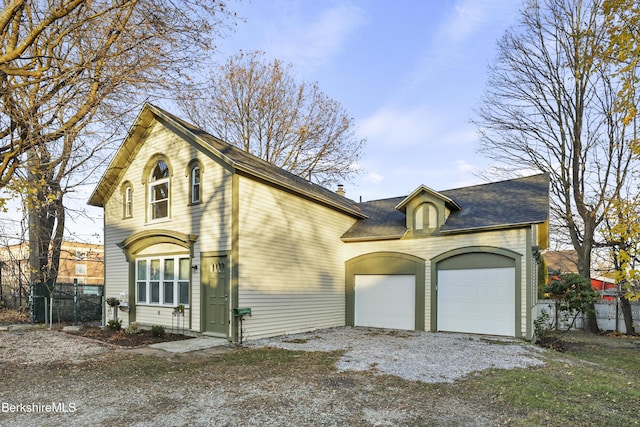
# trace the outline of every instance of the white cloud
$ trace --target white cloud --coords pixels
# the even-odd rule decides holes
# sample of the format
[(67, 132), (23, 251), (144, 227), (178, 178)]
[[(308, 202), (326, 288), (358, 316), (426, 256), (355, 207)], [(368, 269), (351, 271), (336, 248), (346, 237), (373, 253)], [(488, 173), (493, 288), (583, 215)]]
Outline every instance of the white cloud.
[(384, 180), (384, 176), (375, 171), (371, 171), (367, 173), (363, 179), (363, 182), (367, 183), (376, 184), (380, 183)]
[(486, 1), (470, 0), (466, 0), (455, 6), (455, 12), (450, 19), (444, 22), (440, 29), (440, 35), (443, 40), (447, 40), (453, 45), (473, 37), (480, 32), (485, 30), (487, 26), (500, 26), (505, 21), (510, 20), (514, 10), (518, 7), (518, 3), (511, 0), (492, 0)]
[(395, 109), (391, 107), (383, 107), (370, 116), (361, 120), (358, 124), (358, 137), (367, 138), (369, 143), (377, 143), (386, 146), (399, 146), (406, 147), (430, 142), (439, 129), (438, 121), (436, 115), (424, 107), (420, 107), (412, 109)]
[(455, 160), (456, 170), (466, 173), (474, 173), (478, 171), (478, 167), (464, 160)]
[(277, 34), (274, 39), (270, 51), (277, 57), (296, 64), (297, 68), (312, 68), (323, 64), (336, 54), (340, 52), (354, 30), (364, 23), (364, 11), (355, 5), (341, 3), (323, 10), (311, 21), (306, 20), (302, 17), (291, 17), (280, 23), (284, 26), (277, 29)]

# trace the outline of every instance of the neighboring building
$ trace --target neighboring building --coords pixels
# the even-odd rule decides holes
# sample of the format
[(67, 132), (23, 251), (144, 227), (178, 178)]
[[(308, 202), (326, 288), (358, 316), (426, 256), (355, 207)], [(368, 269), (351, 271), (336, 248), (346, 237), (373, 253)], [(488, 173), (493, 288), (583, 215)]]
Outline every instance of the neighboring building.
[[(61, 247), (61, 252), (57, 283), (73, 283), (76, 279), (79, 284), (98, 285), (104, 284), (104, 250), (103, 245), (64, 241)], [(29, 272), (29, 251), (28, 242), (0, 248), (0, 267), (1, 299), (11, 305), (19, 305), (27, 302), (30, 288), (29, 283), (30, 279)]]
[[(544, 252), (543, 256), (545, 260), (550, 277), (563, 273), (578, 273), (578, 269), (577, 265), (578, 257), (576, 250), (558, 250), (556, 251), (548, 251)], [(613, 301), (618, 293), (618, 287), (613, 278), (609, 277), (606, 273), (611, 271), (611, 269), (600, 269), (594, 270), (606, 274), (601, 274), (590, 278), (592, 288), (600, 293), (603, 300), (609, 301)]]
[(126, 323), (172, 326), (175, 307), (183, 303), (188, 330), (238, 340), (238, 323), (233, 309), (251, 308), (252, 316), (244, 318), (243, 329), (249, 339), (344, 325), (435, 331), (453, 331), (532, 338), (536, 312), (538, 250), (547, 248), (549, 176), (541, 175), (439, 192), (421, 185), (409, 196), (359, 203), (289, 173), (228, 144), (154, 106), (146, 104), (90, 198), (89, 204), (105, 208), (105, 296), (119, 298), (124, 302), (118, 317)]

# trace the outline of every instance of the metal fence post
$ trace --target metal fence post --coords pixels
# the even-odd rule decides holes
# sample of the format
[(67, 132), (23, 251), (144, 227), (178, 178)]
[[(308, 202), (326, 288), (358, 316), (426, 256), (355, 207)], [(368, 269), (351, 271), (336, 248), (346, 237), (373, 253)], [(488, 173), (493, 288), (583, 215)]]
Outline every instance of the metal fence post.
[(30, 322), (31, 324), (35, 323), (35, 294), (34, 283), (30, 283), (30, 299), (29, 303), (30, 307)]
[(78, 322), (78, 279), (74, 277), (74, 322), (74, 326), (77, 326)]

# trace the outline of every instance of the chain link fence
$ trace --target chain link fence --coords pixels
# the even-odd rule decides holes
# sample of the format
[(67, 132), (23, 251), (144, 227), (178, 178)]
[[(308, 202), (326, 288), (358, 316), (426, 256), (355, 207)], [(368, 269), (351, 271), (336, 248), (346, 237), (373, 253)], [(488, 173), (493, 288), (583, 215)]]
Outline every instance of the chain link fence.
[(30, 319), (32, 323), (66, 323), (81, 324), (95, 322), (102, 322), (104, 301), (104, 285), (91, 285), (72, 283), (57, 283), (53, 286), (48, 286), (44, 283), (31, 284), (30, 301)]

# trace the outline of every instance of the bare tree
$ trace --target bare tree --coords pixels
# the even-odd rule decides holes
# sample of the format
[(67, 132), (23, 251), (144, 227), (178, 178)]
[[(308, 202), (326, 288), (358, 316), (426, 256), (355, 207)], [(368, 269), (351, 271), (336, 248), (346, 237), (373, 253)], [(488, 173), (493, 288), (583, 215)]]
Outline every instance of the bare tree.
[(122, 133), (121, 120), (148, 96), (170, 96), (186, 82), (186, 72), (196, 65), (213, 46), (213, 42), (230, 14), (222, 2), (203, 0), (185, 0), (178, 3), (168, 0), (25, 0), (5, 2), (5, 10), (0, 13), (0, 35), (5, 47), (0, 58), (0, 151), (3, 155), (0, 171), (0, 186), (24, 194), (29, 214), (30, 265), (33, 282), (55, 282), (65, 222), (64, 195), (85, 181), (100, 160), (98, 155), (112, 136)]
[(282, 64), (278, 59), (267, 63), (262, 52), (240, 53), (229, 58), (227, 62), (211, 72), (210, 83), (206, 88), (182, 98), (180, 104), (184, 112), (195, 124), (240, 148), (293, 173), (323, 185), (339, 183), (352, 177), (357, 171), (354, 167), (362, 155), (364, 141), (355, 138), (353, 120), (339, 103), (321, 92), (317, 84), (298, 83), (292, 75), (292, 66)]
[[(630, 113), (628, 109), (618, 110), (614, 106), (620, 83), (614, 76), (612, 65), (602, 53), (607, 44), (607, 31), (600, 8), (601, 0), (528, 0), (521, 16), (521, 25), (507, 32), (498, 44), (499, 53), (496, 63), (491, 67), (486, 96), (475, 121), (481, 134), (481, 151), (502, 164), (499, 171), (508, 172), (525, 169), (537, 169), (551, 174), (551, 218), (559, 237), (564, 236), (577, 252), (579, 273), (587, 279), (590, 275), (592, 249), (598, 245), (598, 232), (612, 201), (620, 197), (622, 190), (630, 178), (633, 158), (628, 134), (633, 133), (622, 119)], [(599, 331), (594, 313), (590, 314), (587, 324), (587, 330)]]

